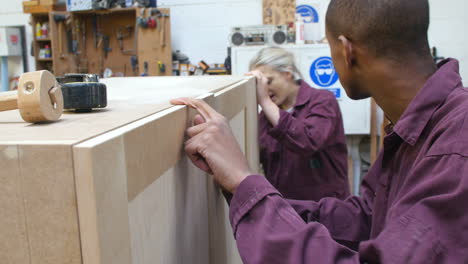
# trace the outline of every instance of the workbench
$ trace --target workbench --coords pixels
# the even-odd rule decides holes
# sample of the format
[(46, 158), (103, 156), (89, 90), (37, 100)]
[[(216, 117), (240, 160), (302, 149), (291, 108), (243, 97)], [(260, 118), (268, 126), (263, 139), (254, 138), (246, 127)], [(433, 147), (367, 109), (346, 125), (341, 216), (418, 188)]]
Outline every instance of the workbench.
[(212, 178), (193, 166), (183, 151), (185, 131), (196, 111), (183, 106), (171, 106), (168, 100), (183, 96), (202, 98), (228, 118), (235, 134), (253, 169), (258, 171), (257, 109), (254, 79), (230, 76), (192, 77), (135, 77), (102, 79), (107, 86), (109, 103), (107, 108), (89, 113), (65, 113), (58, 122), (42, 124), (26, 124), (17, 111), (0, 112), (0, 119), (0, 258), (3, 263), (129, 264), (180, 263), (241, 263), (228, 220), (228, 208), (219, 188), (214, 183)]

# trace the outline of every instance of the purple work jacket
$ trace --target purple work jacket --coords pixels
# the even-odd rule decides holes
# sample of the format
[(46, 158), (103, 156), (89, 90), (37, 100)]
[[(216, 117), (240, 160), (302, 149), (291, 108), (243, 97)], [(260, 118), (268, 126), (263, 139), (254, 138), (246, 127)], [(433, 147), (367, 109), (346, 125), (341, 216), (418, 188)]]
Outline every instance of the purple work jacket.
[(440, 62), (438, 71), (431, 76), (407, 108), (396, 125), (387, 127), (388, 134), (384, 140), (384, 145), (377, 160), (363, 181), (361, 188), (362, 197), (350, 197), (343, 201), (335, 198), (324, 198), (318, 202), (285, 200), (275, 188), (261, 175), (248, 176), (236, 190), (230, 205), (230, 219), (243, 263), (431, 263), (468, 263), (468, 88), (463, 88), (457, 61), (452, 59)]
[(291, 113), (280, 109), (280, 117), (278, 125), (273, 127), (264, 114), (260, 112), (259, 126), (260, 159), (267, 179), (286, 199), (311, 200), (317, 201), (324, 197), (335, 197), (344, 199), (350, 195), (347, 174), (347, 150), (342, 117), (338, 103), (333, 94), (328, 91), (311, 88), (306, 82), (300, 80), (300, 87), (294, 107)]

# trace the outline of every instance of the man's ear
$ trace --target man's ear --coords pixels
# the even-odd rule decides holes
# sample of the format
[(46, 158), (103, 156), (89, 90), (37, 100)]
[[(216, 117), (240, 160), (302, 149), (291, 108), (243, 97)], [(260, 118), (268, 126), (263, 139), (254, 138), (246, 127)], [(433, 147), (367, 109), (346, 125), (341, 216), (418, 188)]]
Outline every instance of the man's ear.
[(353, 48), (353, 44), (349, 39), (342, 35), (341, 34), (338, 38), (341, 44), (342, 51), (343, 57), (348, 68), (352, 67), (355, 63), (355, 56)]

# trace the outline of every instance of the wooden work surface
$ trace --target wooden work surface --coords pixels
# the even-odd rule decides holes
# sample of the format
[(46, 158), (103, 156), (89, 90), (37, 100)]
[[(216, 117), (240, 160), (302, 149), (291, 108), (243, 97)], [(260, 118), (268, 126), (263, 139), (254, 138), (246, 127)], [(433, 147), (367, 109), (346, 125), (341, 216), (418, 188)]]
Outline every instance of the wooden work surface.
[(65, 112), (58, 122), (43, 124), (27, 124), (21, 118), (18, 110), (0, 112), (0, 145), (26, 145), (47, 144), (72, 145), (93, 137), (115, 129), (150, 115), (171, 107), (169, 100), (180, 96), (195, 97), (208, 93), (213, 93), (245, 79), (241, 77), (227, 76), (220, 77), (194, 76), (192, 77), (135, 77), (102, 79), (101, 81), (107, 85), (108, 99), (108, 104), (107, 108), (87, 113), (81, 113)]

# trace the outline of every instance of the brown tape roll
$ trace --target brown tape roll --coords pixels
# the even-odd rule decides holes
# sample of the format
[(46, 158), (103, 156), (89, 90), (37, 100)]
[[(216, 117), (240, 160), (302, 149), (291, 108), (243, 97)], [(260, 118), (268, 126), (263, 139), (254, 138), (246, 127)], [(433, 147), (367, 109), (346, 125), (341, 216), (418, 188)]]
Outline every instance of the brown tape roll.
[(27, 122), (35, 123), (58, 120), (62, 114), (63, 110), (63, 96), (60, 87), (55, 78), (50, 72), (43, 70), (45, 71), (40, 71), (25, 73), (20, 77), (18, 89), (18, 108), (23, 119)]

